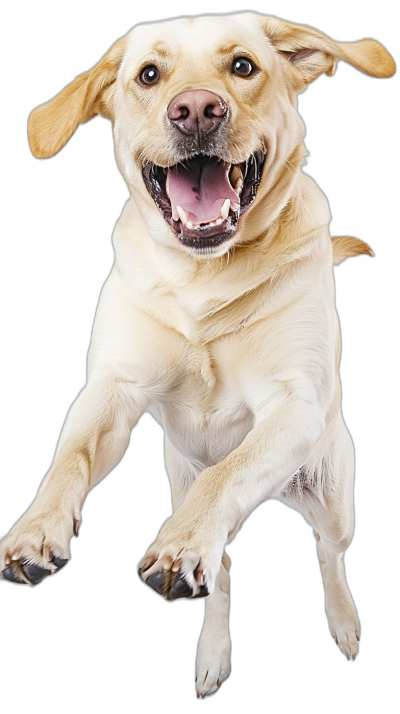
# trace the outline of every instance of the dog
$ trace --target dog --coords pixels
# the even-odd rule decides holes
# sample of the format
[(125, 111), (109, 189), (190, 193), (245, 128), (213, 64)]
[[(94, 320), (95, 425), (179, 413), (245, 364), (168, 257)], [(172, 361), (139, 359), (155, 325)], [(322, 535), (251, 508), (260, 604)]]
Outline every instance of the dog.
[(229, 595), (230, 560), (224, 549), (256, 506), (267, 498), (277, 498), (300, 511), (313, 528), (325, 591), (325, 606), (331, 634), (348, 659), (357, 657), (360, 629), (357, 612), (346, 581), (343, 558), (354, 530), (353, 484), (354, 458), (352, 440), (342, 418), (339, 364), (341, 350), (339, 324), (335, 308), (332, 264), (359, 253), (373, 254), (368, 245), (351, 237), (330, 238), (328, 201), (312, 179), (302, 172), (304, 126), (297, 110), (297, 94), (322, 73), (332, 75), (340, 59), (374, 77), (390, 77), (396, 69), (390, 54), (374, 39), (339, 44), (317, 30), (254, 13), (184, 18), (138, 26), (115, 43), (94, 68), (79, 76), (55, 97), (31, 112), (27, 133), (33, 154), (39, 158), (54, 156), (68, 141), (78, 126), (99, 113), (112, 121), (117, 162), (131, 192), (114, 232), (115, 262), (100, 296), (89, 353), (87, 384), (70, 409), (52, 465), (32, 505), (2, 540), (0, 569), (6, 581), (36, 585), (68, 563), (70, 539), (79, 532), (82, 506), (88, 493), (123, 457), (134, 424), (147, 409), (165, 430), (165, 460), (172, 490), (173, 512), (139, 564), (140, 579), (168, 600), (205, 597), (205, 616), (196, 658), (196, 687), (198, 698), (213, 694), (230, 674)]

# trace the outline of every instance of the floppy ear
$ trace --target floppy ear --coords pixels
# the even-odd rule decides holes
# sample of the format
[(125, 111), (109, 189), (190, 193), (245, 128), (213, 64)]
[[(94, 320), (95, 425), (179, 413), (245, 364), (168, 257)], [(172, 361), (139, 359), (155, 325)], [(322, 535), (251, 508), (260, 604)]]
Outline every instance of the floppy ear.
[(336, 68), (338, 60), (343, 60), (369, 75), (377, 77), (388, 77), (393, 75), (396, 68), (393, 58), (380, 43), (371, 39), (366, 39), (355, 42), (338, 43), (313, 28), (289, 23), (275, 18), (269, 17), (264, 19), (264, 27), (267, 37), (275, 49), (286, 58), (301, 86), (307, 84), (324, 72), (328, 75), (332, 75)]
[(31, 112), (28, 122), (28, 136), (32, 153), (39, 158), (47, 158), (57, 153), (66, 143), (75, 131), (79, 123), (86, 122), (97, 113), (112, 119), (112, 102), (114, 91), (113, 85), (122, 59), (126, 43), (125, 37), (117, 41), (94, 68), (79, 76), (50, 101), (38, 107)]

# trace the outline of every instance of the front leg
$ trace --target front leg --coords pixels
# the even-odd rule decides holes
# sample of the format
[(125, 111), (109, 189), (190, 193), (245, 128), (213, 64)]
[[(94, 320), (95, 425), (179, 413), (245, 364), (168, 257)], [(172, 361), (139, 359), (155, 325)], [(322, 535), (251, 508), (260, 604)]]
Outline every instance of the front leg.
[(325, 423), (321, 408), (308, 402), (286, 398), (268, 414), (259, 419), (253, 429), (238, 447), (221, 462), (201, 472), (189, 490), (184, 501), (174, 514), (162, 527), (156, 540), (150, 547), (139, 568), (140, 577), (154, 589), (168, 599), (206, 596), (213, 592), (225, 545), (232, 539), (244, 521), (259, 503), (279, 493), (284, 483), (303, 465), (323, 431)]
[(92, 378), (73, 404), (62, 432), (53, 465), (45, 478), (33, 503), (4, 539), (1, 544), (0, 569), (4, 578), (13, 582), (36, 584), (65, 565), (70, 557), (70, 540), (73, 534), (77, 535), (81, 519), (81, 509), (89, 490), (115, 466), (123, 456), (129, 442), (131, 429), (148, 404), (129, 382), (104, 376)]

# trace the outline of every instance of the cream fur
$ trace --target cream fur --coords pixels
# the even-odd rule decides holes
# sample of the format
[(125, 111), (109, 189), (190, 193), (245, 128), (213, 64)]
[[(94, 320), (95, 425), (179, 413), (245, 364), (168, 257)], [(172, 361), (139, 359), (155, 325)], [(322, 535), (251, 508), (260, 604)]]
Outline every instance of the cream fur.
[[(1, 569), (9, 566), (20, 580), (28, 582), (21, 565), (28, 560), (53, 572), (52, 554), (69, 559), (69, 541), (79, 526), (82, 506), (90, 489), (123, 457), (131, 430), (143, 412), (148, 409), (166, 430), (166, 462), (172, 490), (175, 514), (164, 524), (142, 562), (142, 579), (163, 568), (172, 574), (180, 568), (196, 595), (204, 583), (211, 594), (206, 598), (206, 615), (197, 654), (197, 694), (202, 697), (215, 691), (230, 672), (229, 601), (229, 559), (223, 550), (253, 509), (266, 498), (277, 497), (300, 510), (315, 530), (326, 595), (326, 609), (331, 632), (348, 659), (358, 653), (359, 619), (345, 579), (343, 555), (353, 535), (353, 446), (342, 417), (339, 374), (340, 332), (335, 308), (332, 263), (370, 248), (353, 238), (329, 238), (330, 215), (326, 198), (312, 180), (302, 172), (304, 127), (296, 108), (296, 94), (323, 71), (331, 74), (340, 58), (375, 76), (390, 76), (395, 71), (391, 56), (375, 40), (337, 44), (318, 31), (252, 13), (175, 20), (164, 23), (138, 26), (115, 44), (98, 65), (75, 80), (55, 98), (32, 112), (28, 126), (32, 151), (39, 157), (52, 156), (67, 142), (79, 123), (99, 113), (112, 119), (117, 161), (131, 194), (114, 231), (115, 264), (103, 288), (96, 315), (89, 355), (87, 385), (71, 408), (52, 465), (33, 504), (2, 542)], [(170, 99), (188, 88), (205, 88), (224, 97), (231, 110), (229, 145), (225, 160), (238, 163), (260, 148), (268, 151), (257, 199), (242, 217), (235, 238), (204, 256), (180, 244), (146, 191), (141, 172), (146, 159), (163, 166), (175, 163), (173, 142), (164, 117)], [(251, 82), (229, 75), (233, 44), (237, 55), (247, 51), (262, 70)], [(157, 87), (143, 90), (135, 80), (142, 68), (154, 62), (161, 67), (166, 78)]]

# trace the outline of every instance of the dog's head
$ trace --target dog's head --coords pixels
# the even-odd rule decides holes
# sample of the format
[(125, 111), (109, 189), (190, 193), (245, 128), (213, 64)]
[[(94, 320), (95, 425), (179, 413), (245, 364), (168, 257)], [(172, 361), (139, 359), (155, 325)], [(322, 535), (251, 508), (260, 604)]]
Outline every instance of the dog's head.
[[(138, 26), (117, 42), (93, 69), (78, 77), (57, 96), (32, 112), (28, 126), (29, 141), (34, 155), (41, 158), (52, 156), (64, 146), (79, 124), (99, 113), (113, 121), (117, 161), (131, 192), (155, 239), (189, 252), (195, 256), (224, 254), (235, 242), (248, 242), (272, 219), (287, 200), (304, 156), (303, 138), (304, 128), (296, 109), (298, 92), (321, 73), (333, 74), (338, 60), (342, 59), (374, 77), (389, 77), (396, 71), (392, 58), (380, 44), (372, 40), (338, 44), (316, 30), (253, 13), (196, 17)], [(249, 225), (248, 216), (257, 216), (257, 206), (263, 201), (263, 225), (256, 219)]]

